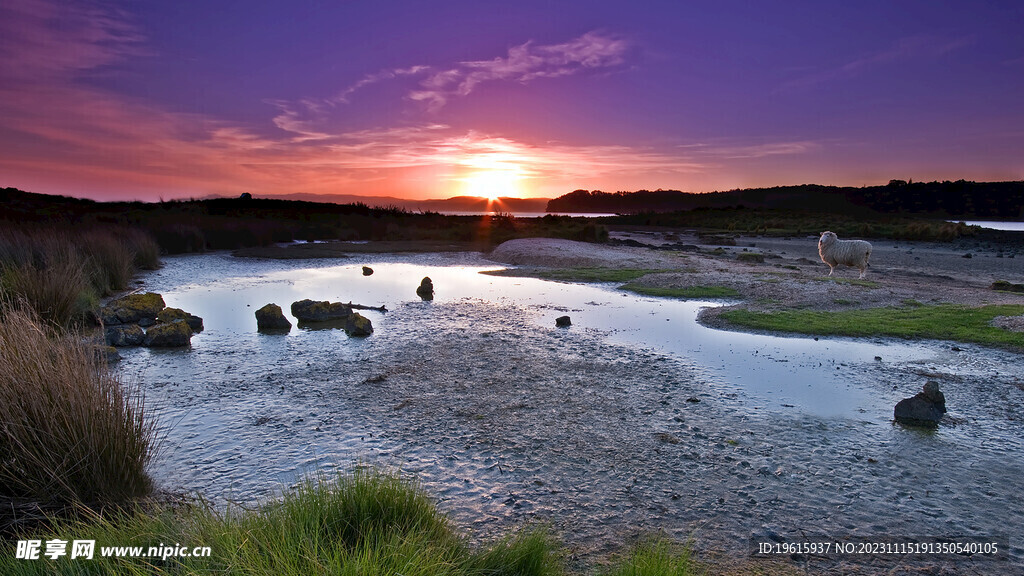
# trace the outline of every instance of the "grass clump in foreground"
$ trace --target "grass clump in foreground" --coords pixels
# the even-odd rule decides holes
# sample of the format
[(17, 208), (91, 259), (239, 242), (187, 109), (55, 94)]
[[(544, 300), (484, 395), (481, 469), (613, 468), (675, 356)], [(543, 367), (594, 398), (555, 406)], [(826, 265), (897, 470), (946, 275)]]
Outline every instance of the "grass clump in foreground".
[(524, 268), (508, 269), (480, 272), (488, 275), (518, 277), (531, 277), (554, 281), (595, 283), (604, 282), (628, 282), (649, 274), (665, 271), (660, 269), (643, 269), (588, 267), (578, 267), (574, 268), (562, 268), (544, 269)]
[(692, 555), (688, 547), (677, 545), (663, 538), (658, 538), (642, 542), (637, 545), (607, 572), (607, 576), (689, 576), (695, 574), (703, 574), (693, 560)]
[(1, 514), (12, 514), (15, 510), (42, 511), (63, 509), (72, 506), (118, 504), (149, 493), (153, 485), (145, 469), (155, 449), (155, 433), (152, 421), (146, 417), (141, 396), (132, 387), (125, 387), (98, 356), (95, 347), (74, 333), (64, 332), (41, 320), (28, 304), (0, 303), (0, 499), (4, 504)]
[[(96, 559), (18, 561), (7, 555), (0, 559), (0, 574), (76, 573), (86, 567), (100, 574), (201, 574), (224, 573), (294, 575), (326, 574), (353, 575), (373, 574), (432, 575), (553, 575), (562, 573), (560, 556), (553, 541), (543, 531), (525, 531), (499, 542), (478, 548), (470, 547), (414, 481), (376, 471), (361, 469), (329, 479), (322, 476), (305, 480), (278, 500), (253, 510), (219, 513), (206, 503), (169, 509), (116, 514), (111, 517), (69, 521), (53, 527), (53, 538), (96, 539)], [(106, 546), (156, 547), (177, 544), (188, 547), (210, 547), (209, 556), (157, 558), (99, 558), (101, 549)]]
[[(310, 478), (285, 493), (281, 499), (250, 510), (219, 512), (204, 502), (170, 508), (117, 513), (55, 523), (49, 533), (19, 536), (48, 541), (55, 538), (96, 540), (94, 559), (18, 560), (11, 555), (0, 556), (0, 573), (14, 575), (92, 573), (115, 574), (195, 574), (354, 575), (375, 574), (478, 576), (539, 576), (564, 574), (563, 552), (543, 529), (524, 530), (493, 543), (473, 547), (436, 508), (414, 480), (370, 469), (357, 469), (351, 473)], [(643, 543), (602, 573), (613, 575), (686, 575), (696, 573), (689, 549), (660, 540)], [(153, 548), (178, 545), (197, 555), (156, 558), (101, 558), (103, 547), (141, 547), (144, 554)], [(209, 554), (194, 549), (198, 547), (209, 547)]]
[(620, 289), (648, 296), (689, 299), (712, 298), (740, 298), (740, 293), (733, 288), (722, 286), (704, 286), (698, 285), (679, 288), (668, 288), (643, 285), (631, 282), (623, 285)]
[(950, 304), (924, 305), (918, 304), (908, 306), (849, 310), (831, 312), (810, 310), (786, 310), (771, 312), (761, 312), (739, 309), (722, 312), (720, 318), (737, 325), (762, 330), (812, 334), (863, 337), (880, 336), (913, 339), (930, 339), (949, 340), (1012, 348), (1024, 348), (1024, 333), (1014, 332), (991, 326), (990, 322), (997, 316), (1012, 316), (1024, 314), (1024, 305), (990, 305), (975, 308)]

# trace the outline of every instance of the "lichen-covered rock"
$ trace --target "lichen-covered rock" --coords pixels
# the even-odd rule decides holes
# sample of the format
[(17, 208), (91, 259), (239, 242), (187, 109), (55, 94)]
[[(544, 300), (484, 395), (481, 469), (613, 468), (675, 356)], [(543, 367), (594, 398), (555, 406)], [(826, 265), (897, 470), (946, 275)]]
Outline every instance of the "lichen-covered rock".
[(110, 302), (100, 310), (100, 317), (105, 325), (130, 324), (151, 321), (155, 321), (156, 317), (166, 306), (161, 295), (156, 293), (144, 293), (142, 294), (130, 294)]
[(418, 295), (424, 300), (430, 300), (433, 298), (434, 292), (432, 281), (429, 277), (424, 277), (421, 282), (419, 286), (416, 290), (417, 295)]
[(191, 314), (181, 309), (168, 307), (164, 309), (156, 316), (156, 323), (166, 323), (175, 320), (185, 320), (195, 334), (203, 331), (204, 327), (202, 318)]
[(257, 325), (259, 331), (283, 331), (290, 330), (292, 326), (291, 322), (285, 317), (281, 308), (275, 304), (271, 303), (259, 309), (255, 313)]
[(944, 395), (940, 390), (937, 382), (928, 381), (924, 386), (922, 391), (913, 397), (901, 400), (894, 408), (894, 417), (897, 422), (907, 425), (932, 427), (936, 426), (946, 412), (945, 399)]
[(338, 320), (347, 318), (352, 313), (352, 309), (347, 305), (340, 303), (334, 303), (326, 301), (313, 301), (305, 298), (304, 300), (293, 302), (291, 306), (291, 313), (301, 322), (322, 322), (332, 320)]
[(346, 319), (345, 330), (348, 336), (353, 337), (362, 337), (369, 336), (373, 331), (372, 323), (369, 319), (357, 313), (353, 313)]
[(95, 357), (99, 362), (109, 364), (117, 362), (121, 360), (121, 356), (116, 348), (112, 346), (97, 346), (93, 348)]
[(571, 317), (566, 315), (556, 318), (556, 327), (567, 327), (571, 326)]
[(185, 320), (173, 320), (172, 322), (157, 324), (149, 328), (146, 332), (143, 344), (148, 347), (184, 347), (190, 345), (190, 339), (192, 335), (192, 329)]
[(145, 338), (145, 334), (142, 328), (135, 324), (125, 324), (121, 325), (107, 326), (104, 331), (106, 343), (110, 346), (116, 347), (137, 346), (142, 344)]

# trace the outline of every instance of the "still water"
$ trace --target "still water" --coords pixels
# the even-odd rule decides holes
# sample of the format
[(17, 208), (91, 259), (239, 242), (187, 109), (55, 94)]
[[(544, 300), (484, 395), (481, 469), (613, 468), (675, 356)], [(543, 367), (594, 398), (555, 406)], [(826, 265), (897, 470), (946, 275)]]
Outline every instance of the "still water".
[[(164, 487), (198, 491), (215, 501), (250, 501), (272, 495), (307, 472), (368, 461), (396, 466), (417, 476), (460, 522), (486, 534), (535, 517), (560, 522), (582, 542), (613, 542), (622, 526), (645, 526), (687, 537), (696, 521), (712, 532), (706, 541), (745, 542), (752, 529), (767, 524), (779, 533), (816, 527), (837, 538), (829, 519), (838, 505), (846, 514), (845, 532), (860, 535), (865, 528), (950, 534), (1000, 530), (1007, 519), (1024, 520), (1014, 487), (1024, 472), (1024, 426), (1018, 416), (1024, 404), (1017, 355), (970, 346), (954, 352), (949, 343), (827, 338), (792, 338), (711, 330), (694, 321), (701, 308), (724, 304), (640, 297), (607, 284), (574, 284), (480, 274), (500, 267), (475, 254), (374, 255), (349, 259), (297, 261), (250, 260), (219, 253), (166, 258), (164, 268), (143, 276), (143, 289), (162, 293), (167, 304), (204, 317), (206, 331), (193, 337), (191, 350), (124, 349), (120, 371), (140, 383), (160, 421), (164, 444), (153, 473)], [(348, 338), (343, 330), (295, 328), (285, 335), (258, 334), (253, 311), (272, 301), (288, 312), (291, 302), (306, 298), (387, 307), (388, 312), (364, 311), (376, 330), (367, 339)], [(907, 430), (891, 424), (894, 403), (917, 392), (929, 378), (941, 379), (954, 421), (933, 434)], [(435, 300), (424, 303), (414, 291), (425, 275), (434, 281)], [(555, 329), (555, 317), (570, 315), (572, 327)]]

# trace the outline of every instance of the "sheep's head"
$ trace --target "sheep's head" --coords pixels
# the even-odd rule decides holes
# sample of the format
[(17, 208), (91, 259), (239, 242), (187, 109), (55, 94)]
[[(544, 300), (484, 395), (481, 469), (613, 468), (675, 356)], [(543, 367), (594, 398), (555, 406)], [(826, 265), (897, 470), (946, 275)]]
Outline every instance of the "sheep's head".
[(837, 236), (834, 232), (826, 231), (821, 234), (821, 236), (819, 240), (819, 244), (827, 244), (833, 242), (837, 240)]

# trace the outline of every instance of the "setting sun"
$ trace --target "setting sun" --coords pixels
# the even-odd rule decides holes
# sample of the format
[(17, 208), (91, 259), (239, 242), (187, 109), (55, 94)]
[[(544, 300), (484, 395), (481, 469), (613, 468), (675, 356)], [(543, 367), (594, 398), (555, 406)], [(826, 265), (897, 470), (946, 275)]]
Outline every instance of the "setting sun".
[(520, 197), (520, 192), (517, 185), (519, 177), (516, 173), (506, 170), (489, 170), (468, 175), (464, 180), (465, 184), (465, 194), (469, 196), (485, 197), (493, 201), (500, 197)]

